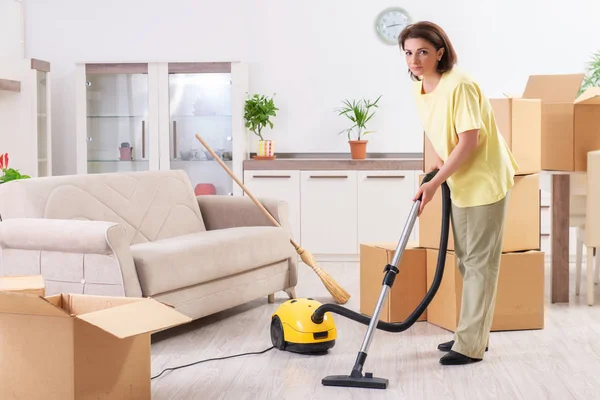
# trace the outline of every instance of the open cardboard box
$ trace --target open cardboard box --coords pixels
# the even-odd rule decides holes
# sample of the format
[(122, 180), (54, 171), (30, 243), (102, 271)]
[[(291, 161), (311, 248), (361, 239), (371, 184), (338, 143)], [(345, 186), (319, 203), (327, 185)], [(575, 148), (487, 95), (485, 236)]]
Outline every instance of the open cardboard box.
[(32, 276), (0, 276), (0, 291), (7, 291), (31, 294), (44, 297), (46, 291), (44, 278), (40, 275), (34, 275)]
[[(561, 75), (533, 75), (529, 77), (522, 97), (507, 95), (503, 98), (494, 98), (490, 99), (497, 124), (502, 135), (505, 139), (519, 166), (517, 175), (537, 173), (541, 171), (565, 171), (570, 172), (587, 170), (587, 152), (600, 149), (600, 88), (590, 88), (578, 96), (585, 74), (565, 74)], [(433, 148), (424, 140), (424, 171), (428, 171), (434, 152)]]
[[(540, 191), (539, 174), (515, 176), (515, 184), (511, 190), (508, 204), (503, 237), (502, 252), (508, 252), (540, 249)], [(440, 243), (442, 215), (442, 190), (438, 189), (432, 199), (425, 208), (419, 218), (419, 240), (418, 244), (420, 247), (438, 249)], [(455, 250), (452, 227), (450, 224), (448, 243), (448, 250)], [(425, 175), (421, 175), (418, 180), (420, 185)]]
[(0, 399), (56, 400), (109, 399), (151, 399), (151, 351), (150, 333), (190, 322), (190, 318), (179, 313), (171, 307), (149, 298), (133, 298), (62, 294), (46, 297), (14, 292), (0, 292), (0, 355), (4, 361), (0, 367)]
[[(502, 254), (498, 280), (497, 295), (491, 331), (502, 331), (540, 329), (544, 329), (544, 299), (545, 281), (544, 272), (545, 256), (543, 252), (535, 251)], [(456, 257), (453, 252), (447, 252), (444, 272), (441, 284), (436, 295), (429, 305), (427, 310), (428, 322), (445, 329), (454, 332), (458, 325), (462, 300), (462, 277), (459, 270)], [(427, 290), (431, 287), (437, 263), (439, 250), (427, 249)]]
[[(426, 295), (426, 276), (427, 272), (426, 249), (422, 248), (417, 248), (415, 243), (408, 243), (398, 266), (399, 272), (384, 304), (379, 319), (385, 322), (402, 322), (413, 312)], [(398, 243), (362, 243), (360, 247), (360, 312), (365, 315), (372, 316), (383, 285), (383, 279), (385, 275), (384, 267), (391, 262)], [(417, 321), (423, 321), (427, 320), (427, 311), (426, 309)]]

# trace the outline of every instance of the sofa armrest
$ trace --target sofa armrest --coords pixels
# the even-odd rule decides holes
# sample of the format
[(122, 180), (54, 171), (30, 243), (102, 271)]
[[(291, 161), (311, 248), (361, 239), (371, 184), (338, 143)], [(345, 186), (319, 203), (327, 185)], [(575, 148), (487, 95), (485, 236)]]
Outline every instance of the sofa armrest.
[(141, 297), (141, 289), (124, 227), (116, 223), (101, 221), (32, 218), (11, 218), (0, 222), (0, 248), (10, 249), (90, 254), (110, 255), (114, 256), (121, 270), (125, 294), (130, 297)]
[[(246, 226), (275, 226), (272, 222), (249, 197), (241, 196), (212, 195), (210, 196), (197, 196), (199, 206), (207, 230), (221, 229)], [(271, 198), (256, 198), (267, 210), (280, 225), (291, 234), (291, 229), (288, 218), (288, 202), (276, 200)]]
[(0, 223), (0, 247), (27, 250), (36, 250), (78, 253), (109, 254), (113, 253), (112, 244), (119, 240), (124, 240), (125, 234), (124, 228), (115, 223), (99, 221), (47, 219), (39, 218), (11, 218)]

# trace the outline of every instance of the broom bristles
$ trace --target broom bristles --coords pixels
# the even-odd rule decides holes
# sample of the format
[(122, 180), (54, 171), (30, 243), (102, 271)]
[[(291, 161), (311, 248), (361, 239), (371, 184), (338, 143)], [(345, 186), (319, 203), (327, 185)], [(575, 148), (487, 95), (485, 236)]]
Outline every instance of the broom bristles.
[(296, 249), (302, 260), (306, 264), (314, 270), (321, 280), (336, 302), (340, 304), (344, 304), (350, 299), (350, 294), (345, 291), (336, 281), (318, 266), (315, 259), (313, 255), (300, 246), (299, 245)]

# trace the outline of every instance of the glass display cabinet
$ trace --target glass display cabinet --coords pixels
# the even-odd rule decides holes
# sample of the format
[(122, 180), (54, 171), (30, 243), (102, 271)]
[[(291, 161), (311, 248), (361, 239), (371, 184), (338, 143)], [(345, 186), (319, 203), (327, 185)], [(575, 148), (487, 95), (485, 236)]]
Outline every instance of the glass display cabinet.
[(86, 138), (87, 173), (123, 172), (149, 170), (149, 146), (148, 137), (149, 97), (148, 64), (129, 64), (127, 65), (87, 65), (85, 73), (86, 103)]
[(191, 63), (169, 63), (169, 70), (170, 156), (170, 168), (185, 170), (188, 174), (200, 193), (233, 194), (233, 181), (194, 135), (199, 134), (231, 170), (233, 157), (232, 150), (233, 133), (232, 128), (232, 81), (230, 64), (226, 63), (207, 66)]
[(242, 161), (247, 158), (245, 125), (243, 119), (243, 110), (247, 87), (247, 70), (244, 64), (231, 62), (207, 63), (195, 62), (155, 63), (110, 63), (78, 64), (77, 105), (78, 173), (102, 173), (170, 169), (178, 169), (186, 171), (197, 194), (209, 194), (232, 195), (241, 193), (227, 173), (194, 136), (198, 133), (237, 176), (242, 177)]

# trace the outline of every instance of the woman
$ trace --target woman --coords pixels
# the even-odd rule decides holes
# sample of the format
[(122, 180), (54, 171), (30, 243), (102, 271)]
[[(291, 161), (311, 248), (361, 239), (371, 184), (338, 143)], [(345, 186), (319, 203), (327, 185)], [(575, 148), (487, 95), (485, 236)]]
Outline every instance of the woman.
[(497, 284), (502, 247), (502, 237), (509, 192), (514, 184), (514, 176), (518, 166), (498, 129), (490, 103), (477, 84), (463, 71), (456, 67), (457, 55), (445, 32), (438, 26), (430, 22), (419, 22), (406, 27), (399, 37), (399, 45), (405, 54), (411, 78), (415, 81), (413, 93), (426, 136), (437, 156), (433, 165), (427, 166), (428, 170), (440, 169), (431, 181), (420, 186), (414, 200), (423, 194), (419, 215), (445, 180), (450, 188), (452, 201), (451, 212), (456, 257), (463, 280), (462, 302), (459, 321), (453, 340), (439, 345), (438, 349), (449, 352), (439, 360), (444, 365), (466, 364), (482, 360), (487, 347), (494, 311)]

